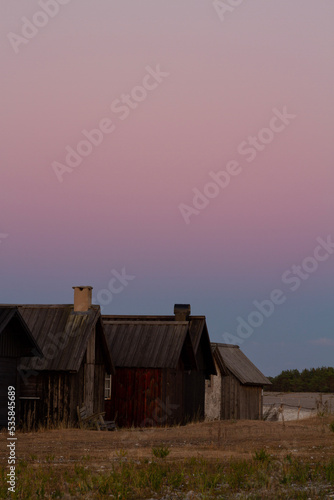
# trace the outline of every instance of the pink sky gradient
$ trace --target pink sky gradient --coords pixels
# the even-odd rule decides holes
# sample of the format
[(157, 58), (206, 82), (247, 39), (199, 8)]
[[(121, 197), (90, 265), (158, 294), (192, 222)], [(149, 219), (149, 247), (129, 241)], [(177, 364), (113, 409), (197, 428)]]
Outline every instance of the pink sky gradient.
[[(0, 302), (72, 302), (72, 285), (91, 284), (95, 292), (107, 286), (111, 270), (125, 268), (137, 278), (105, 308), (108, 313), (171, 314), (174, 302), (191, 302), (194, 314), (206, 314), (212, 340), (220, 342), (224, 331), (232, 331), (237, 316), (251, 312), (253, 300), (264, 298), (279, 285), (283, 272), (313, 253), (317, 236), (334, 235), (333, 104), (333, 1), (325, 0), (319, 5), (313, 0), (245, 1), (221, 22), (210, 1), (184, 0), (129, 2), (74, 0), (60, 7), (58, 14), (15, 54), (7, 36), (9, 32), (21, 34), (23, 16), (29, 19), (41, 8), (36, 0), (21, 3), (9, 2), (1, 3), (2, 109), (1, 137), (3, 141), (0, 180), (1, 232), (10, 235), (0, 242), (1, 281)], [(269, 358), (276, 341), (291, 342), (296, 368), (332, 363), (332, 347), (315, 340), (332, 337), (334, 325), (332, 276), (334, 265), (334, 255), (311, 276), (241, 347), (269, 376), (291, 366), (283, 360)], [(75, 147), (83, 138), (81, 130), (96, 128), (102, 118), (110, 118), (116, 127), (91, 154), (59, 183), (51, 165), (55, 160), (64, 164), (67, 146)], [(186, 225), (178, 206), (192, 203), (194, 187), (202, 191), (212, 171), (224, 170), (228, 161), (237, 159), (243, 171)], [(268, 126), (274, 110), (285, 108), (297, 117), (250, 163), (238, 151), (239, 144)], [(111, 103), (141, 84), (149, 66), (170, 73), (123, 122), (110, 108)]]

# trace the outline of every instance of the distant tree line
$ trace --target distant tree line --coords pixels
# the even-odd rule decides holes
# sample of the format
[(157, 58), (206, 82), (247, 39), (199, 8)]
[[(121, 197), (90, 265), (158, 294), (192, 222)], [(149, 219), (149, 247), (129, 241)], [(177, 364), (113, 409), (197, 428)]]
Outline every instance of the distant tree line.
[(266, 377), (272, 382), (273, 386), (266, 386), (265, 390), (273, 391), (292, 392), (334, 392), (334, 368), (330, 367), (317, 368), (305, 369), (300, 372), (296, 369), (283, 371), (275, 377)]

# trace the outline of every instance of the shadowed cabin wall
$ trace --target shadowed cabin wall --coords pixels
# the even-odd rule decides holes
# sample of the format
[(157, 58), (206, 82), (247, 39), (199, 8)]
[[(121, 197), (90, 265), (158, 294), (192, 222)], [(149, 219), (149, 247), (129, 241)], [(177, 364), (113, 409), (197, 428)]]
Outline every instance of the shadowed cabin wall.
[(154, 418), (158, 419), (161, 417), (159, 409), (158, 401), (162, 399), (162, 369), (126, 368), (121, 367), (116, 369), (116, 373), (112, 378), (111, 395), (111, 399), (105, 401), (106, 415), (107, 420), (115, 420), (119, 426), (124, 427), (154, 425)]
[(36, 376), (29, 377), (27, 384), (23, 386), (21, 393), (22, 397), (27, 398), (21, 400), (21, 408), (20, 417), (21, 423), (29, 428), (35, 428), (39, 425), (48, 427), (57, 426), (61, 424), (65, 426), (73, 426), (77, 421), (77, 405), (82, 406), (84, 399), (84, 366), (82, 364), (78, 373), (60, 372), (41, 372)]
[(104, 412), (105, 410), (105, 382), (106, 370), (105, 366), (103, 350), (102, 346), (101, 335), (97, 329), (96, 335), (95, 350), (95, 359), (94, 382), (94, 392), (93, 413)]
[(26, 384), (22, 384), (21, 396), (25, 398), (21, 400), (20, 421), (29, 428), (35, 428), (40, 424), (47, 427), (60, 425), (71, 426), (77, 424), (77, 406), (81, 407), (85, 405), (91, 413), (104, 411), (104, 396), (105, 368), (103, 356), (103, 351), (99, 335), (94, 331), (89, 340), (83, 361), (77, 373), (63, 372), (42, 371), (37, 375), (28, 377)]
[(184, 413), (183, 371), (180, 368), (176, 370), (170, 369), (148, 368), (122, 368), (116, 368), (116, 373), (112, 378), (111, 395), (111, 399), (105, 401), (106, 420), (115, 420), (120, 427), (129, 427), (133, 426), (137, 427), (170, 425), (184, 422)]
[(205, 416), (205, 372), (204, 370), (205, 366), (203, 354), (204, 349), (202, 339), (196, 354), (196, 359), (198, 370), (186, 371), (184, 375), (185, 412), (185, 421), (203, 420)]
[(84, 366), (84, 400), (87, 411), (88, 414), (92, 414), (94, 407), (94, 383), (95, 361), (95, 345), (96, 333), (94, 329), (88, 341), (87, 348), (85, 355)]
[(233, 374), (229, 373), (229, 375), (222, 378), (221, 419), (246, 419), (257, 420), (262, 418), (262, 387), (258, 386), (242, 385), (239, 381)]
[(29, 355), (31, 351), (31, 347), (28, 346), (25, 338), (22, 332), (22, 327), (17, 319), (14, 316), (4, 329), (0, 337), (0, 428), (8, 425), (8, 387), (11, 386), (15, 387), (16, 401), (16, 424), (18, 424), (18, 417), (20, 409), (21, 378), (19, 375), (17, 368), (21, 356)]

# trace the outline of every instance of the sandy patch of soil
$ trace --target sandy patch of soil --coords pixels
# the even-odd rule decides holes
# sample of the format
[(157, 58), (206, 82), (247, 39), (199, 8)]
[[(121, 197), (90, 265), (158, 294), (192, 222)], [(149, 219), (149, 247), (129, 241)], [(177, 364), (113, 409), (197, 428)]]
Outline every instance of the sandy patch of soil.
[(334, 414), (334, 394), (306, 393), (285, 393), (265, 392), (263, 399), (264, 404), (263, 409), (264, 417), (269, 420), (286, 421), (302, 419), (313, 417), (318, 414)]

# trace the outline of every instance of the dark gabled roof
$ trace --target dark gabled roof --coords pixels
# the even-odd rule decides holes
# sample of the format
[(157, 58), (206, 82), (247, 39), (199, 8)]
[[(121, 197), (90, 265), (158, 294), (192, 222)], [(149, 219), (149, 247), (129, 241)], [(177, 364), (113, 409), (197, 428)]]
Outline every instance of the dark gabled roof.
[[(189, 331), (195, 357), (200, 345), (202, 350), (204, 364), (205, 374), (207, 378), (212, 374), (216, 374), (214, 362), (212, 354), (205, 316), (189, 316), (186, 321), (176, 321), (174, 315), (161, 316), (145, 315), (131, 316), (133, 315), (109, 315), (102, 318), (107, 334), (108, 342), (113, 354), (113, 359), (116, 366), (125, 366), (124, 364), (118, 365), (118, 362), (124, 363), (123, 357), (117, 353), (117, 348), (122, 355), (126, 357), (126, 363), (132, 363), (131, 354), (128, 355), (122, 352), (129, 349), (132, 354), (135, 350), (131, 342), (139, 342), (140, 336), (144, 334), (147, 336), (145, 342), (151, 342), (154, 356), (151, 360), (146, 357), (141, 359), (141, 366), (154, 367), (159, 362), (162, 368), (162, 358), (168, 365), (167, 356), (170, 336), (165, 338), (164, 333), (176, 331), (180, 332), (179, 327), (175, 330), (175, 325), (183, 325), (184, 332)], [(116, 346), (110, 343), (111, 339), (108, 335), (107, 323), (119, 323), (118, 332), (121, 327), (123, 337), (127, 336), (127, 342), (126, 346), (119, 344)], [(139, 353), (135, 356), (142, 357), (145, 353)], [(133, 333), (128, 332), (136, 332), (137, 337), (134, 340)], [(133, 328), (140, 323), (140, 328)], [(155, 363), (155, 365), (149, 365), (144, 363)], [(159, 334), (159, 339), (154, 338)], [(161, 352), (155, 351), (159, 348)], [(177, 342), (182, 342), (180, 338)], [(139, 362), (138, 358), (135, 363)]]
[(202, 348), (202, 352), (204, 361), (205, 369), (205, 375), (207, 379), (212, 375), (217, 375), (217, 374), (212, 353), (210, 340), (207, 327), (206, 322), (205, 316), (189, 316), (189, 324), (190, 334), (194, 347), (195, 354), (197, 352), (201, 344)]
[(14, 315), (18, 313), (18, 312), (17, 308), (9, 308), (11, 307), (0, 306), (0, 334), (1, 334)]
[[(18, 309), (32, 333), (34, 338), (40, 347), (43, 354), (43, 362), (41, 370), (58, 371), (70, 371), (77, 372), (79, 369), (86, 351), (88, 342), (93, 329), (98, 326), (97, 330), (103, 345), (102, 346), (105, 359), (106, 368), (110, 373), (114, 373), (114, 368), (111, 358), (110, 352), (105, 337), (99, 306), (91, 306), (88, 312), (74, 312), (73, 305), (19, 305)], [(27, 369), (35, 369), (34, 360), (23, 359)]]
[(218, 367), (219, 371), (222, 376), (227, 376), (228, 374), (229, 373), (225, 364), (222, 356), (219, 349), (217, 348), (218, 344), (211, 343), (212, 353), (215, 361)]
[(206, 323), (205, 316), (189, 316), (189, 327), (194, 348), (195, 352), (197, 352), (201, 339), (203, 332), (203, 331), (206, 327)]
[[(13, 319), (17, 321), (20, 325), (23, 336), (25, 347), (31, 351), (29, 356), (42, 356), (42, 352), (39, 347), (30, 330), (19, 311), (17, 307), (7, 306), (0, 305), (0, 335), (3, 333), (7, 326)], [(22, 336), (21, 339), (22, 342)]]
[(251, 385), (264, 385), (271, 384), (270, 382), (262, 373), (247, 357), (240, 349), (238, 345), (223, 344), (217, 343), (213, 343), (211, 344), (214, 355), (219, 353), (223, 361), (225, 366), (242, 384)]
[(113, 359), (116, 367), (141, 368), (169, 368), (176, 369), (181, 355), (187, 364), (186, 369), (196, 369), (197, 367), (193, 348), (188, 329), (188, 322), (160, 321), (156, 318), (151, 321), (146, 319), (142, 320), (137, 317), (102, 316), (105, 331), (109, 347), (113, 353)]

